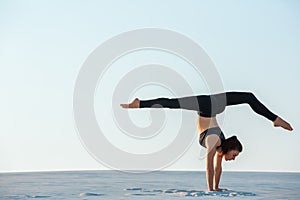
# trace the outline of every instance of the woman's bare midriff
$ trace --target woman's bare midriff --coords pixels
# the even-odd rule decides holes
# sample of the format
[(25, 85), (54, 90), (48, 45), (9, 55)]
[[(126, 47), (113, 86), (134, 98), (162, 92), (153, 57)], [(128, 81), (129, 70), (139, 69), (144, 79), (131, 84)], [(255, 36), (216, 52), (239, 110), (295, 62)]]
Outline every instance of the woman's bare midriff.
[(207, 129), (215, 127), (218, 127), (219, 126), (217, 122), (216, 117), (202, 117), (198, 115), (198, 129), (199, 133), (201, 133)]

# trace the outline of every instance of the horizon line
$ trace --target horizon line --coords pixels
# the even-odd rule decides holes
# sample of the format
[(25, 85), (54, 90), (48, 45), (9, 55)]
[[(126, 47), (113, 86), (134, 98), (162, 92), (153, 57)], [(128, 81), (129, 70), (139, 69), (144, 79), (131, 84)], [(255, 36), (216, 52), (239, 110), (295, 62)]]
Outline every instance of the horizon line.
[[(0, 171), (0, 174), (20, 173), (39, 173), (50, 172), (48, 173), (55, 172), (75, 172), (94, 171), (113, 171), (117, 172), (126, 173), (133, 172), (133, 174), (144, 173), (163, 172), (206, 172), (205, 170), (187, 169), (177, 169), (157, 170), (150, 170), (152, 171), (146, 170), (133, 170), (135, 169), (127, 170), (107, 169), (58, 169), (56, 170), (23, 170), (17, 171), (19, 170), (12, 171)], [(252, 173), (300, 173), (300, 171), (288, 171), (270, 170), (227, 170), (222, 172), (233, 172)]]

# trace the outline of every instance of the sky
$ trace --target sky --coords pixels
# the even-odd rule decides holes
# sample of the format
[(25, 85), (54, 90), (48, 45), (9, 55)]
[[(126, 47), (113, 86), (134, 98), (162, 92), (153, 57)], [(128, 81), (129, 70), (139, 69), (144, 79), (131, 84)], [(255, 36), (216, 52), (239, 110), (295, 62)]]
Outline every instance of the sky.
[[(202, 47), (213, 62), (219, 74), (225, 91), (251, 91), (272, 111), (288, 121), (294, 128), (293, 133), (273, 127), (271, 122), (253, 112), (249, 106), (245, 105), (234, 106), (227, 108), (220, 125), (226, 137), (236, 134), (244, 146), (243, 152), (233, 162), (224, 162), (223, 171), (273, 171), (300, 172), (300, 161), (297, 157), (300, 150), (300, 137), (299, 133), (300, 123), (298, 119), (300, 97), (298, 77), (300, 73), (300, 4), (297, 0), (239, 1), (147, 1), (15, 1), (2, 0), (0, 5), (0, 88), (1, 93), (0, 108), (0, 172), (70, 170), (111, 169), (104, 164), (97, 161), (84, 146), (74, 120), (73, 97), (76, 81), (83, 64), (97, 47), (113, 37), (125, 32), (149, 27), (170, 30), (186, 36)], [(123, 150), (134, 154), (147, 153), (164, 148), (176, 137), (176, 133), (180, 126), (186, 128), (196, 123), (196, 113), (188, 113), (195, 118), (195, 122), (179, 125), (181, 112), (167, 110), (165, 114), (168, 120), (159, 134), (148, 140), (133, 140), (119, 130), (111, 117), (112, 109), (106, 109), (112, 102), (111, 96), (116, 84), (120, 81), (125, 72), (143, 64), (156, 63), (163, 64), (176, 71), (188, 80), (195, 94), (209, 93), (204, 79), (194, 74), (191, 67), (177, 56), (154, 50), (136, 51), (124, 56), (111, 65), (106, 75), (102, 77), (95, 93), (95, 111), (99, 125), (103, 126), (106, 137), (112, 144)], [(183, 155), (163, 170), (205, 170), (204, 150), (198, 143), (198, 132), (194, 131), (195, 139)], [(171, 91), (154, 84), (131, 93), (131, 97), (154, 98), (160, 96), (173, 96)], [(150, 110), (128, 111), (133, 123), (137, 126), (145, 126), (152, 122)]]

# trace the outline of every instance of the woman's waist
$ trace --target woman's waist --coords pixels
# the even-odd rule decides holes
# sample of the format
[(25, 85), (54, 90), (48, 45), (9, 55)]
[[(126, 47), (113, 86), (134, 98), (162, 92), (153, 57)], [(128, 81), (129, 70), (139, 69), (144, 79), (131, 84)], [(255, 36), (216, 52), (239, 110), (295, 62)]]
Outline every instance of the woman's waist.
[(198, 119), (198, 129), (200, 133), (201, 133), (207, 129), (217, 127), (219, 126), (217, 122), (216, 117), (203, 117), (199, 116)]
[(203, 134), (209, 130), (211, 130), (216, 129), (221, 130), (219, 126), (218, 125), (216, 126), (211, 126), (201, 130), (199, 130), (200, 134)]

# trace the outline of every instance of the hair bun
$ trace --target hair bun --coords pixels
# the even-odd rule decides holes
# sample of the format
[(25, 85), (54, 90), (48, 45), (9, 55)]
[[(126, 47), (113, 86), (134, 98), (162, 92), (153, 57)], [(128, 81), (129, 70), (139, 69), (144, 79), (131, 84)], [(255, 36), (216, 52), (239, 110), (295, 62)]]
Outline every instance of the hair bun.
[(228, 139), (237, 139), (237, 136), (232, 136)]

